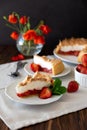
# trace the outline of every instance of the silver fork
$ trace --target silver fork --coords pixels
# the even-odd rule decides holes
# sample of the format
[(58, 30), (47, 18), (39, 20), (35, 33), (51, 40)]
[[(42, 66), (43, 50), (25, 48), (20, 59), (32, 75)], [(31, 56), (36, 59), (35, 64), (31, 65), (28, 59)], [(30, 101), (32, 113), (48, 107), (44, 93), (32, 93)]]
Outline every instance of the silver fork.
[(15, 72), (10, 72), (12, 73), (8, 76), (15, 77), (19, 76), (19, 74), (20, 74), (18, 70), (24, 67), (24, 65), (28, 62), (23, 62), (19, 61), (18, 60), (17, 65)]

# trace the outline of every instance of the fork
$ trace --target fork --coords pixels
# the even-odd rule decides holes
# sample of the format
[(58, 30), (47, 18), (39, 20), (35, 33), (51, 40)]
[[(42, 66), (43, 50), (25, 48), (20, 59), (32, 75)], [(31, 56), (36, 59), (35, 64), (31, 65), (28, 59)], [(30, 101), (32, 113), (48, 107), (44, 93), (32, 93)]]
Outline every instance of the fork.
[(15, 77), (19, 76), (20, 72), (19, 74), (18, 70), (24, 67), (24, 65), (28, 62), (23, 62), (19, 61), (18, 60), (17, 65), (15, 72), (10, 72), (12, 73), (8, 76)]

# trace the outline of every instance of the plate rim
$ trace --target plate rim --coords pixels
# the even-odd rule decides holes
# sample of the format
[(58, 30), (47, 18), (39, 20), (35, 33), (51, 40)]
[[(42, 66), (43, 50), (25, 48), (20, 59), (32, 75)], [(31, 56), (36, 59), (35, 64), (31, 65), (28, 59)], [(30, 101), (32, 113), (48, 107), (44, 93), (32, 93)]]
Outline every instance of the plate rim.
[[(71, 67), (65, 63), (64, 64), (66, 69), (68, 67), (68, 71), (66, 73), (62, 74), (63, 72), (57, 75), (52, 75), (52, 78), (62, 77), (69, 74), (71, 72)], [(24, 69), (26, 73), (30, 75), (33, 75), (34, 73), (33, 71), (29, 69), (29, 71), (26, 69), (26, 66), (29, 66), (30, 63), (33, 61), (33, 59), (29, 59), (27, 64), (25, 64)], [(29, 63), (29, 61), (31, 62)], [(43, 71), (42, 73), (44, 73)], [(31, 71), (29, 72), (29, 71)], [(31, 73), (32, 72), (32, 73)]]
[[(46, 99), (41, 99), (37, 96), (27, 97), (28, 100), (29, 98), (29, 100), (33, 98), (31, 97), (37, 98), (35, 99), (41, 100), (39, 104), (38, 101), (35, 103), (31, 102), (33, 103), (29, 102), (31, 103), (27, 102), (29, 103), (24, 102), (24, 99), (26, 100), (26, 98), (22, 98), (18, 97), (16, 94), (16, 90), (14, 91), (15, 93), (14, 93), (16, 96), (16, 100), (13, 94), (13, 96), (9, 95), (8, 90), (9, 92), (10, 87), (11, 88), (10, 93), (12, 89), (14, 90), (18, 82), (14, 82), (12, 83), (5, 88), (5, 95), (11, 100), (15, 102), (20, 103), (26, 105), (44, 105), (52, 103), (60, 99), (63, 95), (64, 94), (58, 95), (54, 95), (50, 98)], [(23, 101), (21, 100), (23, 99)], [(51, 101), (51, 99), (52, 99), (52, 100)]]
[[(65, 59), (60, 56), (64, 56), (62, 54), (58, 54), (54, 51), (56, 50), (54, 48), (53, 53), (56, 58), (59, 58), (63, 61), (69, 63), (75, 64), (75, 65), (79, 64), (78, 61), (70, 61), (69, 59)], [(66, 57), (67, 57), (67, 56), (66, 55)], [(71, 55), (71, 57), (72, 57), (72, 56)]]

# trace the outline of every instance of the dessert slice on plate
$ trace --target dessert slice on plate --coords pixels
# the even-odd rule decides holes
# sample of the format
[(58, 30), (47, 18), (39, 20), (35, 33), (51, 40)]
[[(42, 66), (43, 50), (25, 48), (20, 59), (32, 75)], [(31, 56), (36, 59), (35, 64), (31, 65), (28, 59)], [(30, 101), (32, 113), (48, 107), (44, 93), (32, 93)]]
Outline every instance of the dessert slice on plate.
[(16, 89), (17, 96), (22, 97), (33, 95), (39, 94), (44, 87), (48, 87), (48, 88), (53, 84), (53, 80), (49, 75), (40, 73), (41, 72), (37, 72), (32, 76), (28, 76), (21, 82), (17, 84)]
[(59, 42), (55, 50), (55, 51), (57, 54), (70, 55), (78, 56), (79, 52), (86, 47), (87, 47), (87, 39), (83, 38), (68, 38), (70, 39), (65, 39)]
[(48, 56), (44, 56), (34, 55), (33, 59), (33, 63), (31, 63), (30, 67), (32, 71), (37, 72), (35, 71), (40, 71), (50, 73), (53, 75), (56, 75), (63, 72), (64, 70), (64, 65), (62, 61), (62, 60), (54, 58), (51, 58), (53, 59), (46, 57)]
[(38, 97), (42, 99), (46, 99), (52, 97), (54, 95), (59, 95), (57, 96), (61, 95), (66, 92), (66, 86), (65, 88), (62, 84), (62, 82), (59, 78), (53, 79), (51, 78), (49, 74), (42, 73), (38, 72), (37, 72), (32, 76), (28, 76), (22, 81), (16, 85), (16, 94), (17, 96), (22, 98), (25, 97), (33, 95), (37, 95)]
[[(33, 76), (26, 76), (23, 80), (15, 82), (11, 84), (7, 87), (5, 89), (5, 93), (11, 100), (21, 103), (31, 105), (39, 105), (51, 103), (58, 100), (62, 97), (65, 92), (66, 94), (66, 86), (65, 88), (63, 84), (62, 86), (62, 80), (58, 79), (60, 78), (53, 79), (47, 74), (43, 74), (39, 72), (35, 72)], [(47, 99), (48, 100), (43, 100), (43, 99)]]

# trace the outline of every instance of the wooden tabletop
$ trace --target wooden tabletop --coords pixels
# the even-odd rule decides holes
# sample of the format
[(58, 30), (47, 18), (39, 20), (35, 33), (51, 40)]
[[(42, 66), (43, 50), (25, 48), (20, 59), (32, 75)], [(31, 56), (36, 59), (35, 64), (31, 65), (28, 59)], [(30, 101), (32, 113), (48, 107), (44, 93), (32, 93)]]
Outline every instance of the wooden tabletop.
[[(19, 129), (22, 130), (87, 130), (87, 109), (84, 109), (82, 110), (68, 114), (64, 115), (60, 117), (58, 117), (54, 119), (49, 120), (44, 122), (33, 125), (23, 128)], [(0, 64), (6, 63), (8, 62), (12, 62), (11, 59), (11, 57), (16, 55), (20, 53), (18, 52), (16, 47), (12, 45), (8, 46), (10, 45), (3, 45), (1, 46), (0, 47)], [(42, 55), (53, 54), (52, 52), (53, 48), (52, 47), (48, 48), (50, 47), (44, 47), (41, 53), (40, 54)], [(0, 118), (0, 130), (10, 130), (2, 120)], [(29, 59), (31, 57), (25, 57), (25, 59)]]

